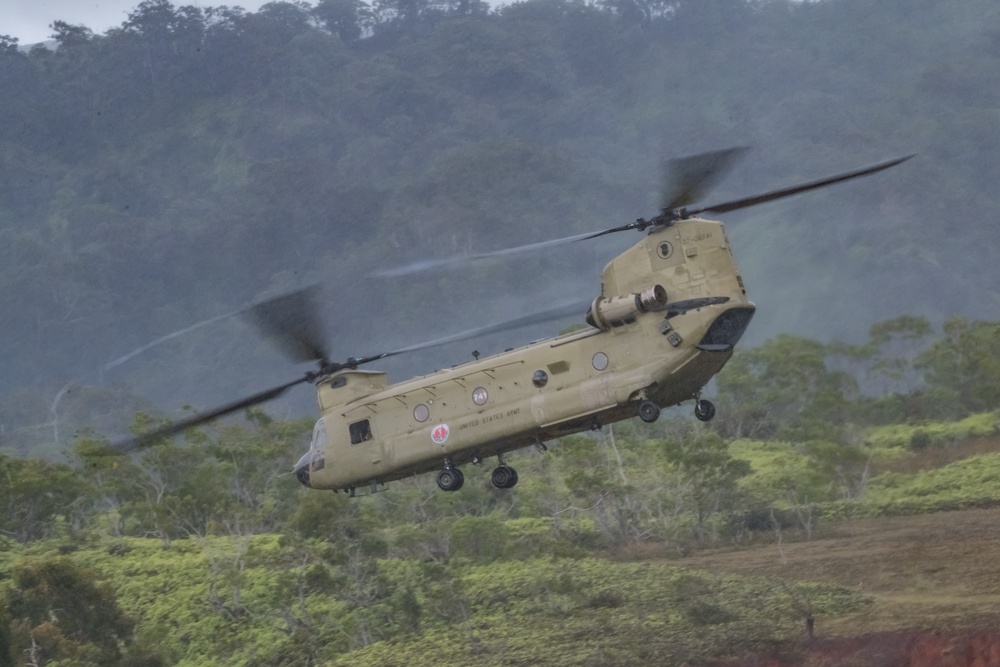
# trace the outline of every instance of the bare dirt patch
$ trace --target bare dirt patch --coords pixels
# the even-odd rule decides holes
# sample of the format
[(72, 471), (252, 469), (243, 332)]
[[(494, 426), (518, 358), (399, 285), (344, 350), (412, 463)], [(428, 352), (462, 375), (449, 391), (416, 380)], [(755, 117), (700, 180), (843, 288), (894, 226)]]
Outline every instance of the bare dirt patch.
[(683, 560), (685, 564), (709, 571), (742, 573), (773, 578), (777, 587), (791, 581), (821, 581), (852, 587), (869, 596), (873, 603), (864, 611), (834, 618), (814, 617), (814, 638), (807, 637), (805, 618), (809, 601), (803, 601), (803, 640), (789, 655), (756, 656), (733, 664), (775, 667), (810, 666), (1000, 667), (1000, 509), (985, 509), (917, 516), (859, 520), (832, 524), (821, 536), (807, 542), (769, 544), (735, 551), (703, 552)]

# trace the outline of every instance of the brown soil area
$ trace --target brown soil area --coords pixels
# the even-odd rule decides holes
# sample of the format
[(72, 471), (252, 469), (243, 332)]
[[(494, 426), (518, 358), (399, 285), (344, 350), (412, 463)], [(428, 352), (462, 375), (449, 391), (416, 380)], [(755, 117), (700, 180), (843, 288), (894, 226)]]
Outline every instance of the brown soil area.
[(777, 585), (785, 581), (822, 581), (853, 587), (870, 596), (874, 603), (863, 612), (832, 618), (815, 617), (814, 638), (808, 640), (803, 619), (803, 640), (799, 647), (784, 655), (760, 656), (729, 664), (765, 667), (891, 667), (1000, 667), (1000, 508), (835, 523), (809, 542), (778, 543), (735, 551), (702, 553), (685, 560), (685, 564), (711, 571), (761, 575), (774, 578)]
[(929, 632), (897, 632), (869, 634), (857, 637), (817, 640), (795, 652), (795, 655), (750, 657), (736, 662), (723, 664), (715, 667), (1000, 667), (1000, 634), (975, 633), (971, 634), (954, 633), (944, 634)]

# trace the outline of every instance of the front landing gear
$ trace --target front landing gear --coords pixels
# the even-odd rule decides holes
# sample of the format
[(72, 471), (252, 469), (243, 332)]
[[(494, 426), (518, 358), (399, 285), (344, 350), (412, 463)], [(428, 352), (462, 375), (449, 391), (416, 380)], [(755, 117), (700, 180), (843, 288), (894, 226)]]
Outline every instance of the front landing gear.
[(463, 487), (464, 481), (464, 475), (458, 468), (454, 468), (448, 465), (437, 474), (437, 483), (440, 489), (444, 491), (456, 491)]
[(703, 399), (698, 399), (696, 402), (694, 413), (697, 419), (703, 422), (707, 422), (713, 419), (716, 413), (716, 409), (714, 405), (711, 401)]

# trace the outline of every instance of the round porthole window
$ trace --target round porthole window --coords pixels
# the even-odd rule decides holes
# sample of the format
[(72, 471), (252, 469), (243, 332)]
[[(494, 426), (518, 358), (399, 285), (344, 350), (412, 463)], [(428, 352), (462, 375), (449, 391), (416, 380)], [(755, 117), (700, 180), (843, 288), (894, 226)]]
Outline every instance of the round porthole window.
[(548, 374), (543, 370), (537, 370), (533, 375), (532, 381), (535, 387), (542, 388), (547, 384), (548, 378)]
[(482, 387), (478, 387), (472, 391), (472, 399), (475, 404), (481, 406), (487, 402), (488, 398), (488, 393), (486, 389)]
[(609, 362), (609, 358), (604, 352), (599, 352), (594, 355), (592, 360), (593, 366), (596, 370), (601, 371), (605, 370), (608, 366)]
[(429, 409), (427, 405), (423, 404), (418, 404), (413, 411), (413, 416), (415, 420), (421, 423), (427, 421), (429, 417)]

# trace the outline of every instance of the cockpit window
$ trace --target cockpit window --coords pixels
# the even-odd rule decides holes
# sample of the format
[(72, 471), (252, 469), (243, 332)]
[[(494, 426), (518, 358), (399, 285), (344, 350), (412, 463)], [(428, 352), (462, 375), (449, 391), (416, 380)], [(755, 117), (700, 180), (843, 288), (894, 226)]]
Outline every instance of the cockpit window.
[(372, 434), (369, 420), (365, 419), (351, 424), (349, 426), (350, 438), (352, 444), (358, 444), (362, 442), (372, 440)]
[(312, 437), (311, 450), (316, 451), (323, 451), (326, 449), (327, 441), (327, 435), (324, 418), (320, 418), (315, 424)]

